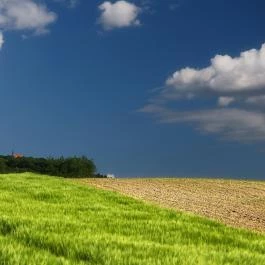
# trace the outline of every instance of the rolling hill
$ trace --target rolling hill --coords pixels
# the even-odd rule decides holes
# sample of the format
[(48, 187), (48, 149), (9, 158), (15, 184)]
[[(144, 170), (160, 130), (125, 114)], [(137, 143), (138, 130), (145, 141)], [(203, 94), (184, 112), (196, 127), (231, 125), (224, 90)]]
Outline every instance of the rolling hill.
[(30, 173), (0, 175), (0, 264), (28, 264), (91, 264), (122, 265), (126, 264), (165, 265), (230, 264), (247, 265), (265, 264), (265, 235), (241, 229), (235, 229), (201, 217), (151, 205), (142, 201), (127, 197), (111, 191), (100, 190), (90, 186), (83, 185), (57, 177), (51, 177)]

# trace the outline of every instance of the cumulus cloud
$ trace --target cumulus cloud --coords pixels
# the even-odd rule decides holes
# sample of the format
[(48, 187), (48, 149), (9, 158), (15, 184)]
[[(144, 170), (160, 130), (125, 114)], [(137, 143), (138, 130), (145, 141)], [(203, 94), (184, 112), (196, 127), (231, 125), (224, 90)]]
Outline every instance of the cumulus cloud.
[(166, 81), (167, 85), (175, 87), (176, 91), (183, 92), (192, 91), (196, 93), (203, 90), (221, 93), (248, 91), (259, 90), (265, 88), (265, 44), (263, 44), (260, 50), (252, 49), (241, 53), (239, 57), (232, 58), (230, 55), (217, 55), (211, 59), (211, 63), (210, 66), (202, 69), (196, 69), (188, 67), (177, 71)]
[(38, 34), (46, 33), (48, 31), (47, 26), (52, 23), (56, 21), (56, 14), (48, 10), (45, 5), (39, 3), (32, 0), (0, 0), (0, 27), (4, 30), (31, 30)]
[(134, 26), (138, 26), (140, 25), (140, 21), (138, 17), (141, 11), (139, 7), (132, 3), (125, 1), (121, 0), (114, 3), (107, 1), (103, 3), (99, 6), (99, 10), (101, 11), (101, 14), (98, 21), (102, 26), (105, 30), (110, 30), (116, 28), (120, 28)]
[[(178, 123), (182, 122), (195, 125), (201, 132), (218, 134), (222, 137), (240, 141), (246, 141), (265, 140), (265, 44), (263, 44), (260, 49), (252, 49), (241, 53), (240, 56), (232, 58), (230, 55), (216, 55), (211, 61), (210, 66), (202, 69), (196, 69), (188, 67), (176, 71), (171, 77), (166, 80), (166, 84), (158, 94), (150, 99), (148, 104), (139, 111), (154, 115), (156, 119), (162, 122), (173, 123)], [(194, 101), (195, 103), (203, 99), (204, 104), (196, 104), (197, 110), (193, 107), (188, 111), (176, 110), (178, 104), (172, 106), (172, 101), (181, 101)], [(217, 106), (212, 108), (213, 102), (217, 102)]]

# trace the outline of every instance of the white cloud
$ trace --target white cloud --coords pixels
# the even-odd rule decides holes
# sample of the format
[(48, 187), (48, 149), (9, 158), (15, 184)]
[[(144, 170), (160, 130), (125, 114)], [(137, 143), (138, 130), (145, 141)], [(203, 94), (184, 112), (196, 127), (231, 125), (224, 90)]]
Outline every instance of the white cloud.
[(239, 57), (232, 58), (228, 55), (217, 55), (211, 60), (211, 64), (209, 67), (201, 69), (196, 69), (187, 67), (177, 71), (166, 81), (166, 85), (175, 87), (176, 92), (182, 93), (191, 92), (198, 93), (201, 91), (208, 91), (220, 93), (227, 93), (265, 89), (265, 44), (263, 44), (260, 50), (252, 49), (241, 53)]
[(110, 30), (116, 28), (120, 28), (132, 26), (136, 26), (140, 25), (140, 21), (138, 17), (141, 11), (141, 9), (134, 4), (126, 1), (121, 0), (114, 3), (107, 1), (103, 3), (99, 6), (99, 10), (101, 11), (101, 16), (100, 14), (99, 22), (105, 30)]
[(221, 107), (226, 107), (231, 104), (235, 100), (234, 97), (219, 97), (218, 100), (218, 105)]
[(47, 26), (56, 21), (56, 17), (57, 17), (55, 13), (48, 10), (45, 5), (39, 3), (33, 0), (0, 0), (0, 27), (4, 30), (31, 30), (35, 32), (33, 33), (39, 34), (48, 32)]
[(4, 43), (4, 37), (2, 32), (0, 32), (0, 51)]
[[(265, 141), (265, 43), (259, 50), (253, 49), (241, 53), (239, 57), (232, 58), (228, 55), (218, 55), (213, 58), (210, 66), (202, 69), (186, 68), (181, 69), (175, 72), (171, 77), (166, 80), (166, 86), (161, 89), (158, 93), (149, 100), (149, 104), (140, 110), (142, 112), (152, 114), (161, 122), (174, 123), (182, 123), (194, 124), (201, 132), (218, 134), (223, 138), (227, 138), (242, 141), (249, 141), (260, 140)], [(193, 101), (195, 104), (190, 103), (186, 105), (190, 107), (189, 111), (176, 110), (179, 104), (173, 105), (173, 101)], [(217, 105), (215, 108), (209, 107), (217, 100)], [(233, 108), (230, 107), (233, 103)], [(201, 103), (196, 104), (197, 101)]]

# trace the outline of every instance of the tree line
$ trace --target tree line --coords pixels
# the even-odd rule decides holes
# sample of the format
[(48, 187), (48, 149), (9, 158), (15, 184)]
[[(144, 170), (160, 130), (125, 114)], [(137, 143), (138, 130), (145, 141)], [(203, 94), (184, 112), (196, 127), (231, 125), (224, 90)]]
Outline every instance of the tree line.
[(43, 158), (25, 157), (21, 157), (17, 158), (13, 156), (0, 156), (0, 173), (13, 173), (32, 172), (49, 175), (67, 177), (71, 178), (94, 177), (107, 177), (100, 174), (96, 174), (96, 167), (93, 161), (84, 156), (80, 157), (70, 157), (66, 158), (62, 157), (58, 158)]

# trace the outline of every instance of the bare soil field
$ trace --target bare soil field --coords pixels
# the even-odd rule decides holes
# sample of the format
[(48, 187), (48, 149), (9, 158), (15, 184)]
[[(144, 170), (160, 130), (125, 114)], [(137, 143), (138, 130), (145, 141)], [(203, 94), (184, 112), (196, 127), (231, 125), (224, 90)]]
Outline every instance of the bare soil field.
[(174, 179), (81, 179), (79, 182), (90, 185), (95, 187), (119, 192), (125, 195), (157, 204), (161, 206), (175, 209), (197, 214), (203, 216), (220, 221), (226, 224), (238, 227), (246, 228), (261, 232), (265, 232), (265, 182), (259, 181), (242, 181), (232, 180), (210, 179), (191, 179), (193, 178), (181, 179), (176, 178)]

